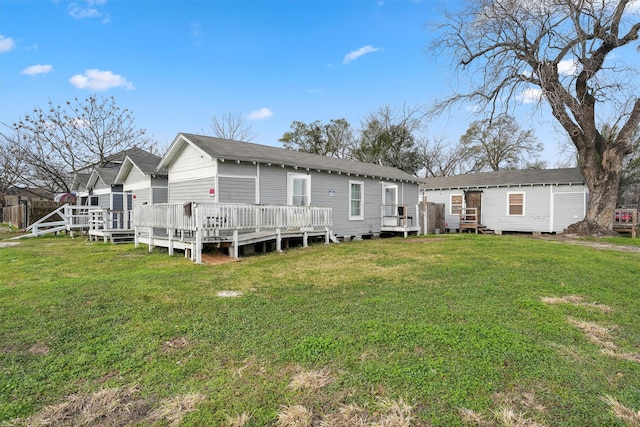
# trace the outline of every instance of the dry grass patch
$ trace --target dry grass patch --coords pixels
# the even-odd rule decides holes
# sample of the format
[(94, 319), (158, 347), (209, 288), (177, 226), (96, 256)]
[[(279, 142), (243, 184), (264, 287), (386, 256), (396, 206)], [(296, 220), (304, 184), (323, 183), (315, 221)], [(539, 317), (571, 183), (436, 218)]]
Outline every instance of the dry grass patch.
[(557, 297), (542, 297), (541, 299), (544, 303), (553, 305), (558, 304), (564, 304), (576, 306), (581, 306), (596, 309), (604, 313), (610, 313), (613, 309), (605, 304), (588, 302), (584, 301), (583, 297), (576, 295), (567, 295), (569, 296)]
[(461, 408), (459, 412), (461, 419), (468, 424), (472, 424), (483, 427), (545, 427), (545, 425), (541, 424), (530, 418), (524, 413), (518, 412), (512, 408), (508, 407), (502, 407), (492, 412), (492, 416), (488, 417), (482, 414), (466, 408)]
[(569, 323), (581, 330), (591, 342), (605, 348), (613, 349), (617, 348), (616, 344), (610, 341), (610, 334), (615, 328), (615, 326), (603, 326), (594, 322), (581, 321), (573, 318), (568, 318)]
[(632, 353), (616, 351), (609, 349), (605, 348), (600, 350), (602, 353), (610, 357), (621, 360), (625, 360), (640, 363), (640, 353)]
[(410, 427), (415, 418), (412, 412), (412, 407), (404, 402), (401, 398), (397, 401), (393, 400), (383, 399), (377, 403), (382, 412), (380, 415), (380, 419), (371, 424), (372, 427)]
[(163, 400), (156, 409), (152, 402), (139, 397), (139, 389), (134, 386), (124, 388), (113, 388), (103, 389), (89, 395), (70, 395), (65, 402), (42, 408), (39, 412), (25, 419), (15, 419), (8, 423), (9, 426), (51, 427), (62, 426), (132, 426), (142, 424), (152, 424), (162, 422), (170, 426), (177, 426), (186, 413), (194, 411), (197, 404), (205, 398), (201, 395), (195, 395), (180, 396)]
[(364, 427), (368, 426), (369, 413), (365, 409), (353, 403), (352, 404), (340, 406), (336, 412), (326, 415), (323, 419), (320, 424), (321, 427)]
[(244, 413), (234, 416), (227, 416), (227, 427), (243, 427), (248, 423), (251, 418), (251, 415), (246, 413), (247, 412), (242, 412)]
[(329, 369), (326, 367), (318, 371), (303, 371), (295, 374), (291, 382), (288, 387), (293, 390), (304, 390), (316, 391), (334, 382), (334, 380)]
[(640, 412), (627, 407), (622, 404), (611, 396), (607, 395), (600, 398), (605, 402), (610, 408), (616, 417), (622, 420), (626, 423), (632, 426), (636, 427), (640, 427)]
[(459, 409), (459, 415), (464, 422), (478, 426), (485, 427), (544, 427), (544, 425), (539, 423), (527, 414), (531, 411), (538, 413), (544, 413), (547, 409), (536, 400), (534, 392), (529, 391), (506, 394), (504, 393), (496, 393), (494, 399), (497, 409), (493, 410), (489, 416), (466, 408)]
[(283, 427), (308, 427), (312, 426), (313, 416), (313, 412), (302, 405), (294, 405), (292, 406), (281, 406), (280, 410), (277, 415), (277, 425)]
[(198, 394), (187, 394), (189, 395), (179, 396), (163, 400), (158, 408), (155, 409), (148, 415), (147, 420), (156, 423), (162, 421), (167, 421), (168, 425), (173, 427), (179, 425), (183, 417), (188, 413), (195, 411), (198, 404), (205, 399), (205, 396)]

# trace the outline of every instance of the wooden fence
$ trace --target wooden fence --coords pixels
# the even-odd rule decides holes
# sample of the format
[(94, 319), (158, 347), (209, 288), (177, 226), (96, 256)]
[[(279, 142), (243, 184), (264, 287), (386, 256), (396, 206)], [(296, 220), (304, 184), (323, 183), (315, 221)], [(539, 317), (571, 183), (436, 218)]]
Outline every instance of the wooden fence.
[(47, 200), (23, 200), (19, 205), (4, 207), (1, 210), (1, 222), (6, 223), (11, 223), (14, 228), (25, 229), (30, 225), (57, 208), (62, 205), (59, 203)]

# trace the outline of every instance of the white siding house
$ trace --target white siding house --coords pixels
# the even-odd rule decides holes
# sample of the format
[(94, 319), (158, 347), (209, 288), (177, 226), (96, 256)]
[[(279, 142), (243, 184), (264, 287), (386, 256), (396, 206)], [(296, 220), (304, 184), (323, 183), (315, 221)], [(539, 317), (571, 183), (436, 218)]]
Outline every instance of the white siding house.
[(161, 158), (151, 154), (142, 155), (137, 153), (127, 155), (119, 170), (114, 183), (122, 185), (123, 192), (127, 197), (125, 198), (126, 208), (130, 210), (138, 206), (148, 204), (166, 203), (168, 200), (168, 189), (167, 174), (165, 170), (156, 171), (156, 167)]
[(550, 169), (478, 173), (449, 177), (426, 178), (420, 186), (421, 197), (425, 197), (430, 202), (445, 204), (445, 227), (450, 230), (459, 230), (461, 226), (460, 219), (466, 208), (477, 208), (478, 223), (490, 230), (497, 232), (527, 232), (560, 233), (568, 226), (583, 219), (585, 215), (588, 198), (588, 188), (578, 168), (568, 169)]

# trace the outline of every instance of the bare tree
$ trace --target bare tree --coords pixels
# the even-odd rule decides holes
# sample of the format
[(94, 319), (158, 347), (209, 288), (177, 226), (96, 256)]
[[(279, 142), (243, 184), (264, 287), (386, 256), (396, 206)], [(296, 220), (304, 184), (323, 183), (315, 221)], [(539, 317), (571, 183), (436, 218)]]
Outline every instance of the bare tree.
[(0, 133), (0, 207), (5, 206), (5, 196), (8, 190), (19, 182), (19, 178), (22, 170), (22, 160), (19, 151), (11, 144), (12, 140), (6, 133)]
[(42, 189), (51, 193), (69, 191), (70, 172), (89, 165), (104, 166), (110, 155), (135, 147), (152, 150), (154, 145), (152, 141), (145, 137), (145, 130), (136, 128), (132, 112), (117, 106), (114, 98), (101, 98), (91, 96), (82, 101), (75, 99), (62, 105), (56, 105), (50, 100), (46, 111), (37, 107), (11, 126), (15, 133), (10, 138), (14, 147), (20, 151), (20, 156), (26, 166), (20, 178), (28, 186)]
[(425, 178), (432, 177), (440, 177), (458, 175), (467, 173), (473, 168), (469, 165), (470, 159), (468, 153), (461, 144), (453, 144), (449, 143), (443, 138), (437, 138), (433, 139), (425, 139), (419, 142)]
[[(631, 152), (632, 134), (640, 122), (640, 98), (633, 82), (637, 81), (637, 70), (632, 70), (621, 61), (606, 61), (613, 52), (621, 52), (639, 39), (640, 19), (629, 10), (630, 0), (468, 0), (459, 10), (447, 12), (445, 22), (437, 28), (439, 35), (433, 48), (438, 52), (452, 54), (456, 70), (469, 73), (470, 90), (453, 96), (436, 106), (442, 108), (455, 102), (466, 101), (477, 103), (490, 113), (509, 111), (526, 97), (538, 96), (539, 102), (548, 104), (554, 117), (570, 137), (578, 152), (578, 164), (589, 188), (590, 194), (585, 220), (568, 227), (568, 232), (589, 235), (613, 235), (612, 222), (624, 157)], [(601, 132), (604, 113), (615, 114), (620, 131), (612, 138), (605, 138)]]
[(210, 128), (213, 133), (213, 136), (220, 138), (246, 142), (251, 142), (256, 139), (256, 135), (253, 131), (250, 123), (246, 121), (242, 113), (232, 112), (228, 112), (219, 117), (215, 115), (211, 117), (210, 124)]
[(465, 133), (460, 139), (462, 150), (466, 152), (468, 157), (474, 160), (473, 172), (477, 172), (485, 170), (499, 171), (505, 169), (523, 168), (535, 161), (543, 147), (538, 143), (532, 130), (521, 130), (516, 121), (510, 116), (502, 115), (493, 120), (486, 119), (473, 122)]

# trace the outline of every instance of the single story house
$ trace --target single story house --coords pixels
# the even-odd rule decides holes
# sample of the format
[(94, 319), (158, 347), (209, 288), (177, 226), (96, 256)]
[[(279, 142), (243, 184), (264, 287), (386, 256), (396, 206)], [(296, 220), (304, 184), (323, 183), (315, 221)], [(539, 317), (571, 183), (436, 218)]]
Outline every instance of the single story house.
[(419, 231), (419, 227), (413, 223), (418, 216), (417, 208), (419, 189), (419, 179), (396, 168), (330, 157), (280, 148), (187, 133), (179, 133), (157, 166), (157, 170), (167, 169), (168, 177), (168, 203), (240, 203), (256, 205), (317, 206), (332, 208), (332, 232), (336, 237), (346, 239), (375, 236), (387, 232), (409, 233)]
[(147, 153), (129, 153), (126, 157), (119, 169), (114, 181), (115, 185), (122, 185), (122, 191), (127, 195), (126, 202), (127, 200), (126, 208), (130, 210), (138, 206), (148, 204), (166, 203), (168, 200), (168, 180), (166, 170), (155, 170), (162, 157)]
[(497, 233), (505, 232), (560, 233), (568, 226), (583, 219), (586, 213), (589, 191), (579, 168), (566, 168), (564, 169), (542, 169), (477, 173), (447, 177), (437, 177), (424, 179), (420, 186), (420, 196), (430, 202), (445, 203), (445, 228), (449, 230), (459, 230), (471, 228), (491, 230)]

